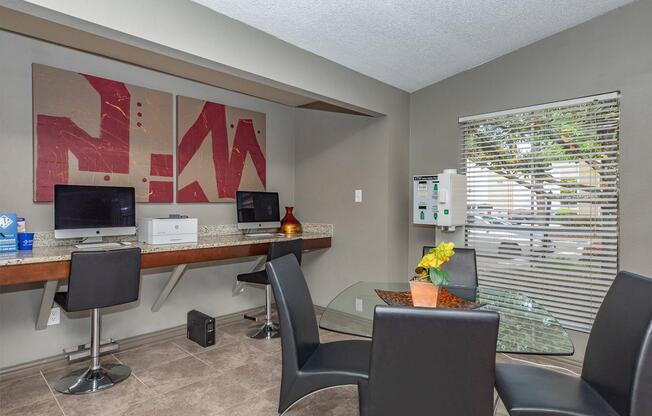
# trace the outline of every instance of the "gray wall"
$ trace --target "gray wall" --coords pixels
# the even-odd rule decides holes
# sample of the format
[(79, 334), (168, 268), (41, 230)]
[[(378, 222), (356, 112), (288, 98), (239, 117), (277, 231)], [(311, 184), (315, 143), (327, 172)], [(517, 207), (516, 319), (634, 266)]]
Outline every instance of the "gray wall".
[[(652, 154), (652, 26), (652, 2), (648, 0), (632, 4), (519, 50), (486, 64), (420, 90), (411, 95), (410, 130), (410, 174), (416, 174), (440, 171), (445, 168), (458, 168), (459, 142), (458, 117), (495, 111), (619, 90), (622, 94), (621, 121), (620, 196), (620, 268), (652, 276), (652, 264), (650, 260), (650, 237), (652, 233), (652, 218), (650, 214), (652, 169), (650, 161)], [(433, 238), (432, 229), (410, 226), (409, 265), (415, 264), (422, 245)], [(460, 233), (452, 237), (459, 240)], [(438, 239), (450, 239), (440, 235)]]
[[(407, 139), (408, 105), (406, 96), (404, 105), (390, 111), (387, 117), (375, 119), (298, 110), (296, 116), (296, 191), (297, 213), (302, 220), (313, 221), (317, 218), (334, 225), (333, 246), (319, 258), (304, 263), (304, 268), (315, 304), (324, 306), (346, 287), (360, 280), (405, 280), (407, 233), (406, 225), (409, 192), (405, 184), (407, 173)], [(363, 189), (363, 199), (361, 203), (354, 202), (354, 189)]]
[[(4, 182), (0, 196), (0, 212), (16, 212), (25, 217), (30, 231), (53, 230), (52, 203), (32, 203), (32, 174), (33, 158), (31, 68), (33, 62), (96, 75), (186, 96), (207, 99), (267, 113), (267, 171), (268, 189), (280, 192), (282, 204), (292, 205), (294, 201), (294, 109), (105, 59), (5, 32), (0, 32), (0, 61), (3, 67), (0, 82), (0, 144), (3, 162), (0, 166), (0, 176)], [(169, 271), (145, 272), (141, 297), (137, 305), (105, 316), (104, 336), (119, 339), (183, 324), (187, 310), (196, 308), (212, 315), (221, 315), (263, 304), (263, 291), (251, 288), (243, 296), (231, 297), (231, 289), (234, 276), (254, 266), (248, 261), (192, 269), (188, 271), (165, 305), (155, 314), (149, 310)], [(69, 318), (62, 314), (62, 323), (42, 331), (34, 331), (34, 319), (41, 291), (38, 287), (19, 291), (14, 287), (7, 287), (0, 294), (0, 368), (14, 364), (59, 353), (62, 348), (86, 342), (89, 335), (89, 319)], [(201, 224), (235, 223), (235, 209), (232, 203), (216, 204), (137, 204), (138, 216), (155, 216), (176, 212), (198, 217)], [(319, 252), (306, 257), (319, 257)]]

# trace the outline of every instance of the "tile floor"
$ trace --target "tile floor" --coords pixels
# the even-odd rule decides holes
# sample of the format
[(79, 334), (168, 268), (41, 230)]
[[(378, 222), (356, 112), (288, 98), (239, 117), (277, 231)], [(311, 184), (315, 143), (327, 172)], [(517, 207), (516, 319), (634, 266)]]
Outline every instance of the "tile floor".
[[(133, 416), (156, 415), (249, 416), (276, 415), (281, 373), (281, 348), (279, 340), (265, 341), (248, 339), (243, 332), (252, 323), (244, 321), (218, 328), (217, 345), (205, 349), (182, 337), (121, 352), (103, 357), (102, 362), (121, 362), (133, 368), (132, 376), (124, 382), (106, 391), (82, 396), (61, 395), (53, 390), (53, 383), (65, 374), (86, 364), (73, 365), (17, 380), (0, 383), (0, 416), (24, 415), (37, 416), (76, 416), (80, 415), (109, 416), (128, 415)], [(301, 401), (287, 412), (287, 416), (327, 415), (332, 416), (358, 416), (357, 393), (355, 386), (344, 386), (316, 393)], [(322, 331), (322, 343), (348, 338), (343, 335)], [(508, 415), (500, 405), (496, 415)], [(499, 354), (499, 360), (507, 359)]]

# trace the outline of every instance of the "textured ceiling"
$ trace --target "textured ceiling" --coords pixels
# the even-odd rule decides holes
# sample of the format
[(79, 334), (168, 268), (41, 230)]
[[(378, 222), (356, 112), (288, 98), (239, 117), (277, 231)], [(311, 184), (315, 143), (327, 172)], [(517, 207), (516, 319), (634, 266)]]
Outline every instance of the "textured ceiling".
[(593, 18), (628, 3), (633, 0), (244, 0), (191, 0), (268, 33), (289, 43), (396, 87), (411, 92), (494, 59), (517, 49)]

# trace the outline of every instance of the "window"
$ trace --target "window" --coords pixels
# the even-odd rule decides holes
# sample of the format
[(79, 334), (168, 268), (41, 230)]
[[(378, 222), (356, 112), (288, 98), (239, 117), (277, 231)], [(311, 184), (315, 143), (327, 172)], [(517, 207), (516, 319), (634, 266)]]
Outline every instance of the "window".
[(619, 94), (612, 93), (597, 96), (483, 115), (460, 118), (460, 127), (463, 135), (461, 169), (467, 176), (468, 216), (465, 232), (466, 245), (476, 248), (480, 283), (486, 286), (517, 290), (528, 295), (543, 305), (567, 328), (589, 332), (597, 311), (618, 270), (618, 169), (619, 147)]

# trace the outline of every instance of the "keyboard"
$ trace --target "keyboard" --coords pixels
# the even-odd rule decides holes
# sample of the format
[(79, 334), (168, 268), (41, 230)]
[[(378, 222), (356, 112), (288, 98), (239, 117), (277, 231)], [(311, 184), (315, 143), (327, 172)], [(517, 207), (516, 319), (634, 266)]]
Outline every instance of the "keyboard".
[(120, 243), (116, 243), (112, 242), (110, 243), (84, 243), (75, 245), (76, 248), (84, 250), (84, 249), (89, 250), (97, 249), (110, 248), (116, 248), (123, 247)]
[(249, 238), (264, 237), (262, 238), (275, 237), (285, 237), (285, 234), (279, 233), (251, 233), (247, 234), (244, 234), (245, 237)]

